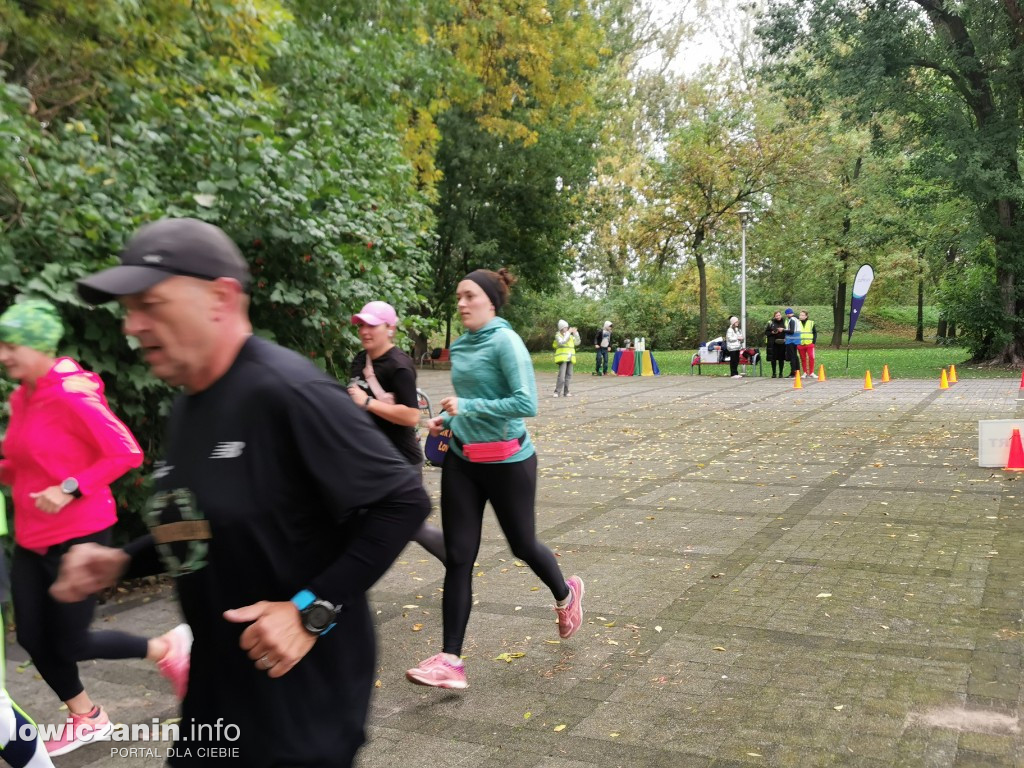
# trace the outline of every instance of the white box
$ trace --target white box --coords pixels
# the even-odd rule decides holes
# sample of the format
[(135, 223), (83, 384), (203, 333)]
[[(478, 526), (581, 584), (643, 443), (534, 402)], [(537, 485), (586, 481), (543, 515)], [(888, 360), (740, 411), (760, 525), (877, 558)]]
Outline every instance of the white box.
[(699, 347), (699, 358), (701, 363), (717, 363), (722, 361), (721, 354), (717, 348), (709, 351), (706, 346)]

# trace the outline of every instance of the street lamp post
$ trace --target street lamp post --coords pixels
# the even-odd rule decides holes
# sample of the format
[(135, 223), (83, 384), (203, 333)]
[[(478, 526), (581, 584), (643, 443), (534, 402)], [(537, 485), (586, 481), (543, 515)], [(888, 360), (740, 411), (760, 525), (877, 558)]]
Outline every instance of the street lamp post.
[(746, 231), (751, 212), (745, 204), (738, 209), (741, 225), (741, 317), (741, 331), (744, 341), (744, 345), (750, 346), (749, 342), (746, 335)]

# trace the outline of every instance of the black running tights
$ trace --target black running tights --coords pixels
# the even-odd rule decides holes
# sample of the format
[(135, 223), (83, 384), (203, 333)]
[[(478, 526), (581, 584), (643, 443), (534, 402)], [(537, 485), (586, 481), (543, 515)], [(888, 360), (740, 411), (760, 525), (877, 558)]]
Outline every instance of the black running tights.
[(564, 600), (570, 592), (552, 551), (536, 539), (534, 510), (537, 472), (537, 455), (520, 462), (506, 463), (470, 463), (449, 450), (444, 462), (441, 483), (441, 506), (446, 556), (443, 604), (443, 651), (460, 656), (471, 609), (473, 569), (480, 544), (485, 505), (489, 500), (514, 557), (526, 563), (551, 591), (556, 600)]
[(110, 541), (110, 529), (50, 547), (42, 554), (15, 546), (12, 568), (12, 590), (17, 640), (30, 656), (40, 675), (63, 702), (72, 699), (84, 690), (76, 662), (89, 659), (145, 658), (148, 639), (116, 631), (89, 632), (96, 602), (95, 596), (73, 603), (60, 603), (50, 596), (48, 590), (56, 579), (61, 557), (74, 544), (88, 541), (108, 545)]

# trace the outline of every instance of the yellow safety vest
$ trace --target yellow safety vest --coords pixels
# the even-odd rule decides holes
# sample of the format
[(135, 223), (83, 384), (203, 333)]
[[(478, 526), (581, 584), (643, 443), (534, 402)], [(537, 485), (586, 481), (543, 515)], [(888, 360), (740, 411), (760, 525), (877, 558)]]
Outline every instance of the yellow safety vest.
[(800, 345), (809, 345), (813, 344), (813, 335), (814, 321), (809, 319), (802, 324)]
[(555, 363), (568, 362), (575, 363), (575, 339), (572, 333), (567, 333), (568, 338), (565, 344), (559, 344), (557, 335), (551, 346), (555, 349)]

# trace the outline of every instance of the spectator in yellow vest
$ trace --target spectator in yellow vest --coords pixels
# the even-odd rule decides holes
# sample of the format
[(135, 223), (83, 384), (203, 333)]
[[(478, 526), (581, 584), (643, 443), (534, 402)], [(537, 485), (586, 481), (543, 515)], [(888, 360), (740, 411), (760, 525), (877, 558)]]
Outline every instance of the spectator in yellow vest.
[(817, 378), (815, 371), (815, 349), (817, 330), (814, 320), (809, 320), (807, 310), (800, 310), (799, 319), (801, 323), (801, 338), (798, 350), (804, 377)]
[(564, 320), (559, 320), (556, 335), (552, 345), (555, 350), (555, 361), (558, 366), (558, 376), (554, 393), (554, 397), (570, 397), (569, 388), (576, 356), (575, 352), (576, 346), (582, 342), (577, 329), (571, 326)]

